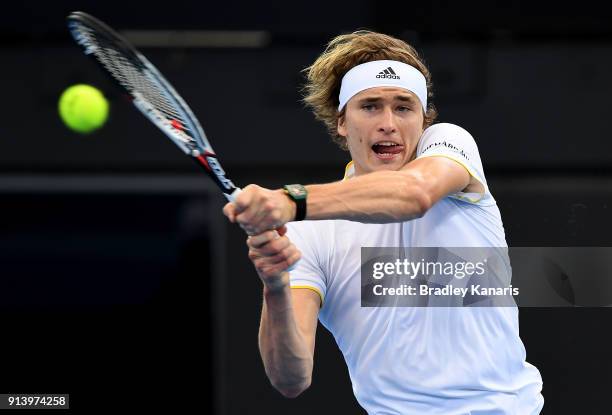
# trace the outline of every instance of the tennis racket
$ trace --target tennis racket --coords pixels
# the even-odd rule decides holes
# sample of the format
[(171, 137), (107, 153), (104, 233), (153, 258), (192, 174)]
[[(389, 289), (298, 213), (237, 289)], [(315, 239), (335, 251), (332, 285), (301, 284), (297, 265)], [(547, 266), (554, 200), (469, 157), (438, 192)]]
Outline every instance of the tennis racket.
[(182, 98), (156, 68), (124, 38), (103, 22), (83, 12), (73, 12), (67, 18), (68, 28), (76, 43), (80, 45), (86, 55), (92, 57), (131, 98), (132, 103), (182, 150), (204, 168), (229, 201), (233, 202), (240, 191), (226, 175), (198, 120)]

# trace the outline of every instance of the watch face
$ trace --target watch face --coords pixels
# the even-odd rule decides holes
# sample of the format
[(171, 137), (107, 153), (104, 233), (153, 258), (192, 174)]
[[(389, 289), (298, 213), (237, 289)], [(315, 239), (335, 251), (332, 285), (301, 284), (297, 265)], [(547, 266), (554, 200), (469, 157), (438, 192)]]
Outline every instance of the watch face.
[(301, 198), (299, 199), (306, 197), (307, 193), (306, 189), (303, 186), (299, 185), (287, 185), (286, 188), (289, 193), (295, 198)]

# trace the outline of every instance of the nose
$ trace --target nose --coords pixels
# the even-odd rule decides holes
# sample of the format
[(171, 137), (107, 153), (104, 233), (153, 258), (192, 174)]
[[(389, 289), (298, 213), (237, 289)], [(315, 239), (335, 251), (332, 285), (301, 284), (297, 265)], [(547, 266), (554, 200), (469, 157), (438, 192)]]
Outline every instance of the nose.
[(392, 109), (389, 107), (385, 107), (380, 116), (378, 131), (385, 134), (391, 134), (396, 132), (396, 121)]

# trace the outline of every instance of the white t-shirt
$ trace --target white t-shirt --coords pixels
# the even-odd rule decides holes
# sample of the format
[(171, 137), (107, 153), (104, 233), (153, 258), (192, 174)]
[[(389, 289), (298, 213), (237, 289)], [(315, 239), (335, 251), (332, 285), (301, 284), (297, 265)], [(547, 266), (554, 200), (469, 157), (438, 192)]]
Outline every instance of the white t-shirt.
[(333, 335), (346, 360), (356, 398), (370, 415), (442, 414), (447, 415), (505, 414), (524, 415), (538, 414), (543, 406), (542, 381), (539, 370), (525, 361), (526, 353), (519, 336), (517, 307), (361, 307), (360, 247), (506, 247), (505, 234), (498, 207), (487, 185), (476, 143), (469, 133), (455, 124), (434, 124), (425, 130), (417, 146), (417, 157), (443, 156), (457, 161), (485, 186), (484, 194), (457, 193), (440, 200), (422, 218), (401, 223), (370, 224), (341, 220), (309, 221), (288, 223), (288, 236), (302, 253), (302, 258), (291, 272), (292, 288), (309, 288), (318, 292), (324, 301), (318, 319)]

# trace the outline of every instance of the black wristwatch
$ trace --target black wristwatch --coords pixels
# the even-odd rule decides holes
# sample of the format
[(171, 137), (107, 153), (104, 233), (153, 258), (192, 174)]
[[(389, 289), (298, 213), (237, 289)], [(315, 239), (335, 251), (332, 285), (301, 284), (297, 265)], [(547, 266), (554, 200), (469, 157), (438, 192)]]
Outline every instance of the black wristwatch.
[(305, 219), (306, 215), (306, 208), (307, 190), (303, 185), (299, 184), (290, 184), (283, 186), (285, 193), (295, 202), (296, 206), (296, 212), (294, 221), (300, 221)]

